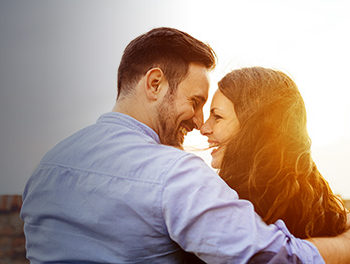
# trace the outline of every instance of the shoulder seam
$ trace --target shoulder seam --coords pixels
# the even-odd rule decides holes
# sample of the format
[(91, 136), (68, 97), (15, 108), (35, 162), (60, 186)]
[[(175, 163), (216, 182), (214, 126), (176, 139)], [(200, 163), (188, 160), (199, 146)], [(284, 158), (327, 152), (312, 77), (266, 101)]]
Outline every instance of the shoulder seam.
[(43, 165), (54, 166), (66, 168), (84, 172), (89, 172), (98, 174), (108, 176), (112, 178), (116, 178), (123, 179), (130, 181), (140, 182), (158, 185), (162, 185), (162, 183), (154, 181), (150, 181), (137, 179), (133, 178), (131, 179), (125, 176), (125, 177), (103, 172), (95, 170), (87, 169), (85, 169), (77, 167), (69, 166), (64, 164), (49, 162), (41, 162), (38, 167), (38, 168), (42, 166)]

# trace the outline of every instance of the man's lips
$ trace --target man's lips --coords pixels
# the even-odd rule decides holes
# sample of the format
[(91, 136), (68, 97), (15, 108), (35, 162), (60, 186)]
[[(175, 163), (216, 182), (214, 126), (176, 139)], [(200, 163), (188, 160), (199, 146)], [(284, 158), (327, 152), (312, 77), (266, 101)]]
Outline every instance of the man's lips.
[(186, 128), (182, 127), (180, 127), (179, 130), (180, 133), (185, 136), (186, 134), (187, 136), (188, 130)]
[(191, 128), (185, 125), (180, 125), (179, 130), (178, 130), (182, 135), (186, 136), (188, 132), (190, 132), (194, 129), (192, 128)]

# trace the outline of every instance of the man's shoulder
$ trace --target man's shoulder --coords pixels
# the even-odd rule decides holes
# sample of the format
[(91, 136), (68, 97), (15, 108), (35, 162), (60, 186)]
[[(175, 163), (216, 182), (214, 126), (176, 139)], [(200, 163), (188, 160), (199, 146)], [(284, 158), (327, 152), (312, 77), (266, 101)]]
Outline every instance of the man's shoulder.
[(199, 167), (209, 168), (201, 158), (195, 155), (173, 147), (160, 144), (147, 144), (147, 146), (143, 146), (143, 148), (138, 154), (134, 153), (130, 156), (138, 156), (139, 158), (134, 160), (133, 162), (126, 165), (131, 171), (138, 172), (133, 175), (141, 175), (145, 173), (149, 175), (149, 177), (156, 179), (160, 183), (173, 175), (173, 171), (180, 171), (184, 166), (188, 166), (194, 170)]
[(149, 146), (149, 151), (153, 153), (154, 152), (157, 157), (158, 160), (164, 162), (168, 164), (175, 164), (187, 162), (191, 162), (194, 167), (197, 163), (203, 164), (207, 166), (202, 158), (194, 154), (174, 147), (160, 144), (158, 144), (154, 146)]
[(133, 127), (133, 122), (128, 125), (111, 122), (99, 122), (95, 124), (82, 129), (62, 141), (46, 154), (42, 162), (80, 169), (80, 170), (97, 172), (115, 177), (138, 181), (142, 181), (160, 184), (164, 182), (165, 178), (172, 175), (171, 171), (175, 168), (180, 171), (180, 167), (190, 167), (197, 171), (199, 168), (210, 169), (201, 158), (195, 155), (171, 146), (160, 144), (158, 138), (148, 128), (142, 127)]

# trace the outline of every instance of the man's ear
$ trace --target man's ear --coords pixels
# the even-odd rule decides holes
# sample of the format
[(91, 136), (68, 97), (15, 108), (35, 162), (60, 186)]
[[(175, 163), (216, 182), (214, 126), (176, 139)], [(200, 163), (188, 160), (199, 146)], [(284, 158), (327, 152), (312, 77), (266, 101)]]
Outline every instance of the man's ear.
[(160, 68), (152, 68), (147, 72), (145, 76), (146, 82), (145, 90), (147, 97), (151, 100), (157, 100), (162, 89), (164, 89), (165, 85), (163, 84), (167, 83), (163, 72)]

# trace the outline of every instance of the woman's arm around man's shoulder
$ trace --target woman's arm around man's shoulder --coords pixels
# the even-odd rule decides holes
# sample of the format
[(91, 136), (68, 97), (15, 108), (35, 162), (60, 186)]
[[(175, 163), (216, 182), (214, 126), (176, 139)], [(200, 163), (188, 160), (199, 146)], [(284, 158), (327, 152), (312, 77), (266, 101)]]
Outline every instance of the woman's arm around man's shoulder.
[(350, 212), (347, 215), (347, 230), (342, 234), (335, 237), (321, 237), (308, 239), (308, 241), (314, 244), (317, 248), (327, 264), (340, 263), (350, 263)]

